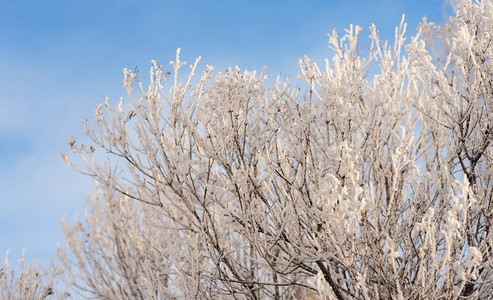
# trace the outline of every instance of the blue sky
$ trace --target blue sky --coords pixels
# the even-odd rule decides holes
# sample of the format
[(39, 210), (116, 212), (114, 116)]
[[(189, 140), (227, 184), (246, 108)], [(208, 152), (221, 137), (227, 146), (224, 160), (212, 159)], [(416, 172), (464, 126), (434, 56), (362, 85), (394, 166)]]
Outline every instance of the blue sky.
[(202, 65), (210, 64), (218, 71), (237, 65), (243, 69), (261, 69), (263, 65), (269, 65), (268, 74), (297, 74), (297, 61), (305, 55), (318, 63), (328, 56), (326, 34), (336, 28), (340, 33), (351, 24), (358, 24), (366, 29), (374, 22), (381, 33), (381, 39), (391, 39), (404, 12), (408, 26), (408, 35), (413, 34), (422, 17), (426, 15), (432, 21), (442, 23), (451, 12), (442, 0), (314, 1), (235, 1), (125, 1), (33, 1), (1, 0), (0, 8), (0, 191), (0, 257), (10, 248), (9, 260), (15, 261), (25, 247), (27, 260), (38, 258), (38, 264), (46, 265), (56, 253), (56, 245), (64, 240), (59, 224), (64, 212), (71, 220), (76, 213), (83, 217), (85, 198), (95, 183), (65, 166), (59, 154), (68, 150), (68, 135), (82, 137), (81, 122), (86, 119), (92, 120), (92, 109), (107, 96), (115, 103), (125, 94), (122, 84), (122, 69), (138, 67), (142, 71), (148, 69), (152, 58), (164, 65), (174, 58), (176, 48), (182, 47), (182, 59), (191, 62), (198, 56), (203, 56)]

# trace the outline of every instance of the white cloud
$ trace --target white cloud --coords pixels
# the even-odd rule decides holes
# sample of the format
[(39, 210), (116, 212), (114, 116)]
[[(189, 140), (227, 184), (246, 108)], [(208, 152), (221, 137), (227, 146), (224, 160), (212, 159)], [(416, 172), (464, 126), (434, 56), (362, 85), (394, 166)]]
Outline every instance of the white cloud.
[(459, 2), (459, 0), (444, 0), (444, 6), (452, 6), (450, 7), (455, 8)]

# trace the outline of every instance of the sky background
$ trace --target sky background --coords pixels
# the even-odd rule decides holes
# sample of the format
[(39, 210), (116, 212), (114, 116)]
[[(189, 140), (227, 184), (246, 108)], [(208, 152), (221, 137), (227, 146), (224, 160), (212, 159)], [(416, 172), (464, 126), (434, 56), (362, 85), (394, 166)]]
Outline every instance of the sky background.
[(217, 73), (237, 64), (242, 69), (259, 70), (266, 64), (270, 76), (296, 74), (299, 59), (306, 55), (314, 61), (320, 63), (331, 54), (327, 50), (327, 34), (335, 28), (340, 33), (351, 24), (357, 24), (365, 28), (362, 37), (368, 37), (368, 28), (373, 22), (380, 32), (381, 40), (392, 40), (395, 28), (405, 13), (408, 26), (408, 37), (415, 34), (415, 30), (423, 16), (437, 23), (442, 23), (452, 12), (443, 0), (311, 1), (235, 1), (165, 1), (90, 1), (28, 1), (0, 0), (0, 257), (10, 248), (9, 259), (14, 265), (25, 247), (28, 262), (37, 257), (39, 265), (48, 265), (51, 257), (56, 256), (56, 245), (65, 241), (59, 224), (63, 214), (71, 221), (76, 214), (83, 217), (86, 198), (94, 185), (93, 181), (69, 169), (60, 158), (60, 152), (68, 152), (68, 134), (82, 139), (83, 132), (80, 126), (84, 119), (93, 120), (92, 109), (107, 97), (114, 106), (126, 93), (122, 86), (122, 69), (138, 67), (144, 73), (150, 66), (150, 60), (155, 59), (162, 65), (174, 59), (176, 48), (181, 47), (181, 58), (191, 63), (199, 56), (203, 57), (201, 65), (213, 65)]

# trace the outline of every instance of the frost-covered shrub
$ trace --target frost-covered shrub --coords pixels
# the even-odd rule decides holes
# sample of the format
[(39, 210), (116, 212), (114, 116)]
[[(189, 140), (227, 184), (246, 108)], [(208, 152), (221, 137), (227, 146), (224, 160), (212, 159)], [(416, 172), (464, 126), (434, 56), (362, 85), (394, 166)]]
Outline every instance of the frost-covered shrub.
[[(93, 145), (84, 145), (70, 139), (71, 149), (87, 163), (87, 168), (76, 169), (98, 181), (85, 220), (65, 227), (67, 242), (60, 255), (66, 270), (68, 284), (87, 294), (104, 299), (218, 299), (222, 298), (281, 299), (300, 296), (328, 299), (486, 299), (493, 294), (492, 247), (493, 159), (493, 105), (492, 60), (493, 2), (488, 0), (478, 2), (460, 1), (455, 14), (443, 27), (424, 21), (410, 41), (406, 42), (404, 21), (396, 30), (394, 44), (380, 42), (375, 26), (369, 28), (370, 47), (366, 56), (359, 51), (360, 26), (351, 26), (340, 39), (335, 30), (328, 39), (332, 57), (321, 68), (307, 58), (301, 60), (297, 84), (279, 78), (273, 81), (262, 74), (234, 69), (214, 75), (209, 65), (197, 79), (197, 60), (187, 77), (181, 78), (183, 64), (177, 56), (171, 74), (153, 61), (147, 89), (135, 73), (126, 70), (124, 83), (130, 98), (113, 109), (107, 101), (96, 108), (94, 122), (84, 125)], [(72, 261), (65, 256), (65, 250), (73, 254)], [(101, 152), (108, 153), (108, 160), (101, 159)], [(65, 162), (75, 168), (64, 153)]]
[(65, 294), (60, 290), (56, 290), (56, 286), (59, 270), (55, 267), (43, 268), (34, 265), (34, 260), (31, 264), (27, 265), (24, 259), (24, 252), (19, 262), (17, 274), (10, 268), (8, 258), (8, 250), (4, 257), (2, 257), (2, 264), (0, 268), (0, 299), (4, 300), (19, 299), (61, 299), (69, 294)]

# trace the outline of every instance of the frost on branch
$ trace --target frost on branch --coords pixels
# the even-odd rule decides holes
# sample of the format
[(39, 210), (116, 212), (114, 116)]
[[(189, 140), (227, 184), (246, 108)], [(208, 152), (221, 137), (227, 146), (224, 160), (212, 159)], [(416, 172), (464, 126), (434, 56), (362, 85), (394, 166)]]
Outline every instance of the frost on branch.
[[(354, 25), (340, 38), (335, 32), (329, 36), (330, 57), (323, 68), (305, 58), (301, 60), (297, 84), (233, 67), (215, 75), (208, 65), (200, 77), (195, 77), (198, 59), (183, 77), (184, 64), (177, 55), (171, 75), (153, 61), (146, 89), (137, 74), (125, 69), (124, 85), (129, 95), (113, 109), (108, 100), (96, 108), (94, 122), (84, 125), (93, 145), (87, 146), (70, 139), (70, 147), (87, 165), (77, 170), (96, 179), (98, 185), (91, 197), (84, 222), (78, 221), (64, 227), (68, 243), (59, 253), (67, 272), (67, 282), (83, 294), (99, 298), (206, 299), (215, 298), (286, 299), (300, 297), (326, 299), (436, 299), (485, 298), (493, 294), (491, 213), (493, 184), (492, 149), (493, 100), (491, 33), (493, 29), (493, 2), (459, 2), (455, 15), (442, 27), (424, 20), (415, 36), (406, 42), (404, 20), (396, 30), (394, 43), (380, 42), (375, 25), (369, 29), (370, 47), (366, 57), (360, 52), (359, 39), (365, 31)], [(108, 153), (108, 159), (101, 159), (101, 152)], [(66, 250), (76, 258), (69, 260)]]
[(44, 268), (34, 266), (34, 262), (26, 266), (26, 262), (24, 259), (24, 251), (20, 260), (19, 258), (18, 274), (10, 268), (8, 258), (8, 250), (4, 257), (2, 255), (2, 263), (0, 267), (0, 299), (61, 299), (70, 294), (65, 294), (55, 286), (58, 280), (57, 278), (60, 270), (54, 267)]

